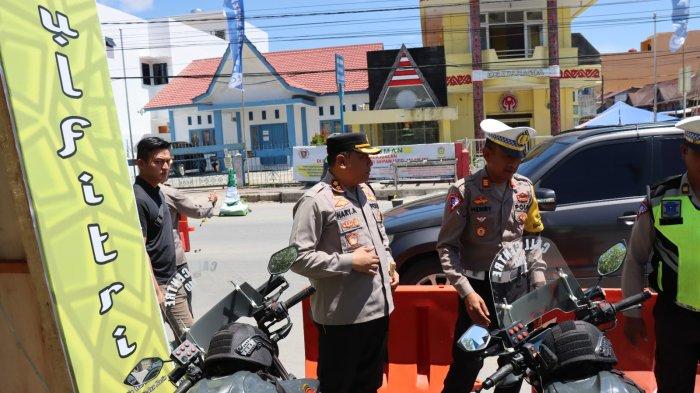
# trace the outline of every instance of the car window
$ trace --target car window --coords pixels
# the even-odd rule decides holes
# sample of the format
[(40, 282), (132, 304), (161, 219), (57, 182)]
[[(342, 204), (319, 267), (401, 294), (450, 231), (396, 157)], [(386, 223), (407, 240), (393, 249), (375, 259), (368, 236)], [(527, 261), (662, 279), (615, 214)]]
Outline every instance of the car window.
[(570, 154), (544, 176), (540, 182), (539, 187), (553, 189), (556, 193), (558, 203), (563, 204), (577, 203), (644, 195), (646, 187), (650, 179), (650, 159), (646, 156), (650, 153), (649, 140), (630, 140), (622, 143), (600, 144)]
[(651, 183), (655, 183), (668, 177), (680, 174), (685, 172), (685, 166), (680, 155), (680, 146), (683, 140), (682, 136), (679, 135), (674, 137), (656, 137), (654, 148), (654, 175)]
[(562, 151), (568, 147), (571, 144), (567, 142), (557, 142), (553, 139), (550, 139), (535, 147), (526, 157), (520, 165), (518, 169), (518, 173), (526, 177), (531, 178), (533, 177), (534, 171)]

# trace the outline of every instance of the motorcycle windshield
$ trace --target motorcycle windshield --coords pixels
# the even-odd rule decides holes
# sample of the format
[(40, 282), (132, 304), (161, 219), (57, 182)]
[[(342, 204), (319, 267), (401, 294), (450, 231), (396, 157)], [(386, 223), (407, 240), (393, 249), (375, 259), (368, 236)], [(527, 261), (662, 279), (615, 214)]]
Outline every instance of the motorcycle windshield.
[(583, 292), (555, 244), (549, 238), (526, 236), (520, 241), (504, 244), (492, 262), (489, 274), (493, 299), (500, 328), (507, 328), (516, 323), (527, 324), (554, 310), (569, 312), (576, 310), (579, 299), (583, 299)]

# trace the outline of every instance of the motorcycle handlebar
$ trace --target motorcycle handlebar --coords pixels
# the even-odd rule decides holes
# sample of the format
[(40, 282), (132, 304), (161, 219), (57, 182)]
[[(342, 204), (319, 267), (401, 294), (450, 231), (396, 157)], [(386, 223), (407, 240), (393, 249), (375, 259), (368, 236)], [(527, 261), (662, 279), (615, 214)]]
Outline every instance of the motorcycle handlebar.
[(482, 389), (489, 389), (495, 386), (508, 375), (513, 372), (514, 368), (512, 364), (509, 363), (499, 368), (494, 374), (493, 374), (485, 380), (482, 384)]
[(287, 299), (284, 303), (285, 308), (288, 309), (294, 306), (306, 298), (312, 295), (316, 291), (314, 287), (309, 286), (291, 297), (291, 298)]
[(638, 304), (640, 304), (645, 301), (651, 297), (651, 293), (646, 290), (638, 294), (631, 296), (611, 305), (616, 313), (627, 309)]
[(279, 275), (275, 275), (267, 282), (256, 289), (260, 294), (264, 297), (271, 293), (285, 282), (284, 276)]

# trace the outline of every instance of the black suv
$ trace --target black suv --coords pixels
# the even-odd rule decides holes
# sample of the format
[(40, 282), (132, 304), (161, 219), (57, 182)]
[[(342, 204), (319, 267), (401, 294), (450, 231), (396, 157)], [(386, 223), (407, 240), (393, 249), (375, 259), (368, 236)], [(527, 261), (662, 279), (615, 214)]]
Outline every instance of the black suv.
[[(543, 235), (555, 242), (575, 275), (585, 285), (589, 285), (596, 276), (596, 258), (613, 244), (623, 239), (627, 239), (641, 201), (646, 193), (646, 185), (685, 171), (680, 155), (680, 145), (683, 139), (682, 131), (670, 125), (649, 125), (611, 127), (565, 132), (535, 147), (522, 162), (518, 172), (532, 180), (539, 198), (556, 196), (556, 210), (541, 212), (545, 228)], [(404, 284), (446, 284), (435, 248), (442, 219), (445, 195), (441, 193), (394, 208), (386, 213), (385, 226), (391, 241), (391, 248)], [(619, 278), (607, 284), (619, 284)]]

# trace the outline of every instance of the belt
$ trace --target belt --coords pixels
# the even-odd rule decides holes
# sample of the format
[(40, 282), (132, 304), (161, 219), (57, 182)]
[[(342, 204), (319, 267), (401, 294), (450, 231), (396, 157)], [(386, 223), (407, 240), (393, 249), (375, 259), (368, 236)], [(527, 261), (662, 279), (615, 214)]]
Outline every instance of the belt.
[[(491, 278), (491, 282), (500, 283), (506, 283), (510, 282), (527, 273), (525, 266), (521, 265), (514, 269), (507, 271), (502, 272), (501, 276), (497, 278)], [(465, 270), (464, 273), (467, 277), (478, 280), (485, 280), (487, 275), (485, 271), (479, 271)]]

